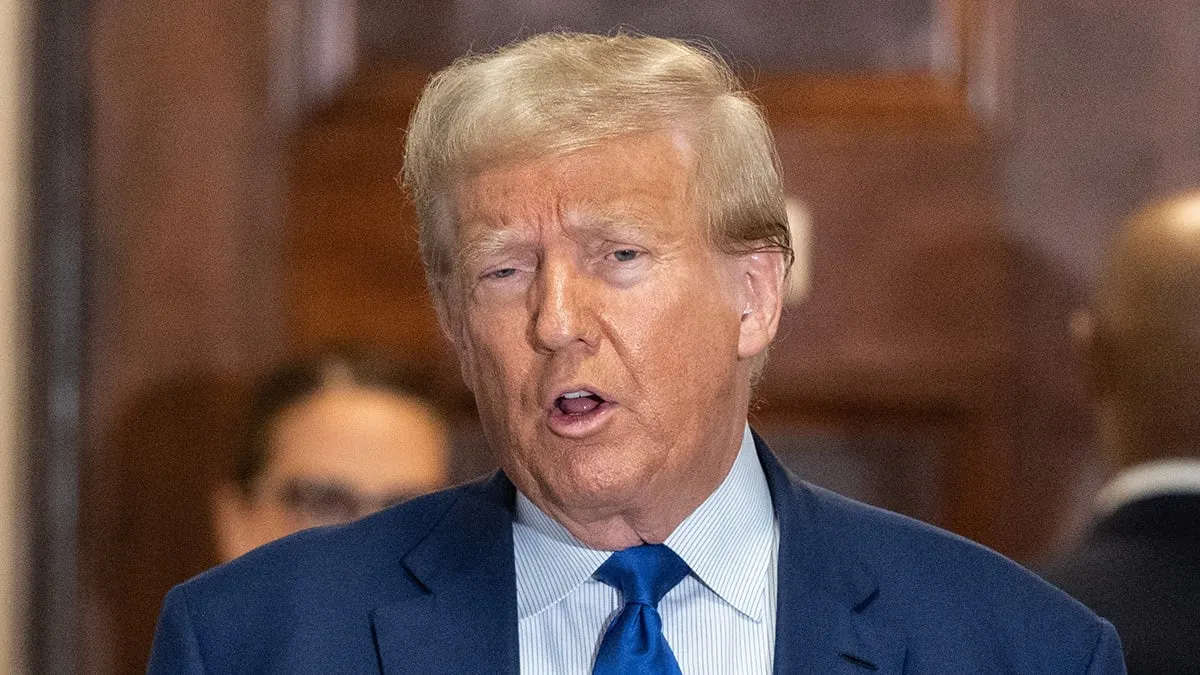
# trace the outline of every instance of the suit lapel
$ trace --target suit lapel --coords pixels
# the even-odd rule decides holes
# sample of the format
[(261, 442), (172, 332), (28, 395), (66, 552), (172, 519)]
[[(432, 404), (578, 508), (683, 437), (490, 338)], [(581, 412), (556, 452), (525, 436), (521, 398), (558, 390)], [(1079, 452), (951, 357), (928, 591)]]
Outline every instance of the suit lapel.
[[(519, 668), (516, 601), (511, 519), (515, 488), (500, 472), (494, 478), (461, 496), (427, 537), (404, 558), (404, 566), (416, 582), (410, 596), (374, 610), (372, 620), (382, 671), (387, 674), (480, 672), (517, 674)], [(901, 638), (875, 620), (871, 608), (881, 592), (874, 574), (829, 530), (817, 495), (787, 473), (756, 433), (754, 437), (781, 527), (775, 657), (775, 673), (823, 673), (855, 675), (902, 672), (905, 653)]]
[(514, 488), (503, 474), (497, 473), (492, 479), (463, 495), (453, 504), (433, 531), (403, 559), (405, 567), (417, 583), (411, 597), (377, 608), (372, 615), (373, 629), (383, 673), (462, 673), (466, 672), (517, 673), (519, 667), (516, 600), (511, 519)]
[(841, 673), (863, 675), (867, 673), (900, 673), (903, 667), (904, 643), (884, 626), (878, 626), (870, 609), (881, 592), (875, 575), (827, 529), (822, 507), (811, 490), (791, 477), (770, 451), (763, 440), (755, 434), (755, 440), (780, 524), (780, 543), (775, 658), (775, 673)]

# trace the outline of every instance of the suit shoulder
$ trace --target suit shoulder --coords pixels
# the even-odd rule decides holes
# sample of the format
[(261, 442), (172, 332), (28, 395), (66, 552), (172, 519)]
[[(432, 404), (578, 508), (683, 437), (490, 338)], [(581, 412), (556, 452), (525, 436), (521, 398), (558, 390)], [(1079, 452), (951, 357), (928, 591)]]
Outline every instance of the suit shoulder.
[[(370, 618), (374, 609), (421, 596), (428, 592), (405, 565), (406, 556), (438, 534), (439, 526), (451, 511), (468, 518), (504, 501), (503, 481), (469, 484), (421, 497), (347, 525), (303, 531), (262, 547), (174, 587), (165, 600), (154, 648), (159, 663), (173, 663), (185, 656), (205, 666), (207, 672), (290, 672), (304, 662), (338, 663), (355, 672), (375, 665)], [(363, 664), (347, 659), (369, 659)]]
[(321, 590), (333, 579), (337, 580), (340, 597), (349, 597), (390, 585), (377, 583), (380, 576), (407, 576), (401, 563), (405, 555), (425, 538), (454, 503), (478, 490), (472, 483), (416, 498), (349, 524), (305, 530), (265, 545), (229, 562), (210, 569), (179, 585), (178, 590), (191, 606), (220, 615), (237, 607), (262, 610), (281, 607), (277, 599), (287, 596), (294, 604), (298, 599), (323, 597)]
[(1005, 556), (965, 538), (911, 518), (852, 500), (820, 488), (800, 486), (800, 491), (807, 491), (816, 529), (813, 535), (830, 551), (829, 564), (860, 569), (855, 587), (876, 589), (860, 610), (880, 625), (899, 632), (908, 648), (908, 663), (922, 672), (968, 672), (986, 664), (1007, 663), (1006, 672), (1056, 672), (1098, 664), (1099, 672), (1122, 672), (1119, 640), (1112, 626), (1075, 600)]
[(999, 624), (1015, 616), (1044, 617), (1047, 622), (1061, 622), (1065, 625), (1094, 627), (1101, 622), (1093, 612), (1018, 563), (983, 545), (919, 520), (859, 502), (818, 487), (806, 486), (811, 491), (815, 511), (826, 541), (862, 561), (894, 595), (903, 595), (906, 600), (920, 597), (959, 609), (964, 616), (993, 617)]

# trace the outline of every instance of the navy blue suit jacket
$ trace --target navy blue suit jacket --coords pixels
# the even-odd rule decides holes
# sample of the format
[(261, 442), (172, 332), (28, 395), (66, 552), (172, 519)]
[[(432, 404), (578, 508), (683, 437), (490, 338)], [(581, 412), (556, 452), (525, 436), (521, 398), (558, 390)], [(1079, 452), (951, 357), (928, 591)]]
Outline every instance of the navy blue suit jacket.
[[(266, 546), (175, 587), (165, 599), (149, 667), (151, 673), (517, 673), (519, 661), (512, 523), (515, 489), (500, 472), (488, 480), (422, 497), (346, 526), (306, 531)], [(793, 479), (756, 437), (780, 526), (775, 672), (820, 674), (915, 673), (1124, 673), (1120, 644), (1112, 626), (1019, 566), (982, 547), (928, 525), (853, 501)]]

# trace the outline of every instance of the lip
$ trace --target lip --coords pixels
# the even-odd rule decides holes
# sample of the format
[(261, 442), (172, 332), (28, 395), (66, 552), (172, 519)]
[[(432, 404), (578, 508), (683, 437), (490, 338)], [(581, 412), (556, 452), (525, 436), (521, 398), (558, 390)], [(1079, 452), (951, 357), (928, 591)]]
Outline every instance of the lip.
[(543, 401), (543, 409), (549, 413), (557, 410), (556, 401), (561, 397), (568, 393), (578, 391), (587, 391), (601, 398), (605, 401), (604, 405), (617, 402), (609, 393), (598, 388), (587, 384), (578, 384), (569, 386), (556, 388), (552, 394)]
[[(607, 393), (590, 385), (582, 384), (581, 385), (565, 387), (558, 390), (546, 402), (546, 423), (551, 432), (563, 438), (576, 439), (585, 438), (600, 431), (614, 414), (618, 405)], [(569, 415), (562, 412), (555, 404), (559, 397), (574, 391), (588, 391), (605, 400), (594, 409), (582, 415)]]

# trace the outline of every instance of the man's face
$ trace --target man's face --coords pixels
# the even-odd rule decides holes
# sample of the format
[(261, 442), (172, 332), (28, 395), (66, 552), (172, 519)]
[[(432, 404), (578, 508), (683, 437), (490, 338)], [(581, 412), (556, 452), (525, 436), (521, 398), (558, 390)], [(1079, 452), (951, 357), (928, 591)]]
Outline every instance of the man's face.
[(350, 521), (393, 503), (440, 488), (447, 481), (448, 435), (436, 417), (422, 403), (393, 393), (347, 385), (336, 385), (323, 390), (285, 410), (270, 427), (267, 463), (248, 497), (230, 487), (218, 500), (216, 517), (222, 557), (229, 558), (301, 529)]
[(508, 475), (527, 496), (580, 537), (589, 523), (658, 508), (695, 508), (726, 474), (738, 447), (748, 399), (749, 357), (766, 346), (744, 340), (744, 262), (712, 250), (689, 197), (687, 151), (671, 135), (622, 137), (582, 151), (489, 169), (462, 181), (456, 194), (457, 242), (462, 258), (446, 304), (448, 328), (459, 354), (466, 381), (475, 393), (485, 431)]

